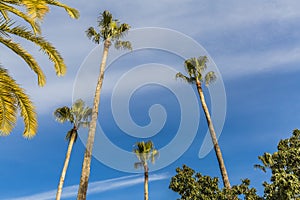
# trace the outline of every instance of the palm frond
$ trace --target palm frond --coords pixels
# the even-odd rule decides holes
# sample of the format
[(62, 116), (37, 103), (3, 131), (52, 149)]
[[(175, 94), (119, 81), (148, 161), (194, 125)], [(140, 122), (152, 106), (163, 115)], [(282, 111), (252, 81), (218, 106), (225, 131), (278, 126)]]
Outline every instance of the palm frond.
[(62, 3), (58, 1), (52, 0), (46, 0), (47, 4), (53, 5), (59, 7), (64, 8), (67, 13), (68, 13), (71, 18), (73, 18), (78, 19), (80, 16), (80, 14), (78, 10), (74, 8), (72, 8), (68, 6), (67, 5)]
[[(35, 109), (32, 103), (29, 98), (24, 92), (22, 88), (10, 77), (5, 69), (1, 68), (0, 69), (0, 86), (1, 90), (5, 91), (6, 95), (10, 94), (10, 97), (13, 103), (20, 109), (21, 117), (23, 118), (24, 124), (24, 129), (23, 136), (27, 138), (31, 138), (32, 137), (36, 134), (37, 128), (37, 123)], [(8, 113), (4, 113), (5, 116), (9, 116), (10, 118), (8, 120), (12, 119), (11, 123), (9, 122), (12, 125), (5, 128), (1, 125), (1, 131), (4, 130), (3, 132), (9, 133), (11, 131), (11, 127), (14, 126), (15, 122), (14, 123), (14, 118), (11, 118), (12, 115), (17, 115), (17, 113), (12, 113), (17, 110), (11, 106), (13, 105), (8, 105), (10, 109), (11, 110), (5, 110), (9, 112)], [(2, 111), (4, 111), (3, 109), (4, 101), (2, 101)], [(3, 113), (0, 114), (3, 116)], [(3, 122), (3, 117), (2, 120)]]
[(40, 27), (38, 23), (36, 23), (34, 19), (21, 11), (12, 6), (2, 3), (0, 3), (0, 9), (3, 16), (8, 22), (9, 20), (9, 16), (8, 18), (7, 12), (10, 12), (21, 18), (27, 22), (28, 22), (34, 32), (34, 33), (39, 34), (41, 33)]
[(124, 23), (120, 25), (119, 24), (118, 22), (115, 23), (111, 25), (115, 25), (113, 27), (112, 36), (112, 40), (118, 40), (126, 35), (131, 27), (128, 24)]
[(5, 81), (8, 81), (2, 77), (7, 76), (9, 76), (6, 71), (1, 68), (0, 69), (0, 87), (1, 91), (0, 100), (0, 131), (1, 135), (6, 135), (10, 134), (16, 123), (17, 117), (17, 104), (16, 99), (13, 94), (10, 87), (7, 85)]
[(72, 124), (74, 120), (73, 114), (72, 116), (71, 109), (69, 107), (65, 106), (63, 107), (61, 107), (55, 110), (54, 113), (55, 118), (58, 122), (63, 123), (67, 121), (70, 121)]
[(207, 68), (207, 64), (206, 64), (208, 60), (207, 56), (199, 56), (197, 59), (197, 65), (195, 66), (197, 70), (198, 74), (203, 74), (203, 73)]
[(176, 74), (176, 79), (180, 78), (181, 79), (188, 83), (194, 83), (195, 82), (195, 78), (192, 77), (188, 77), (179, 72)]
[(0, 37), (0, 43), (4, 44), (5, 45), (13, 51), (23, 59), (36, 74), (38, 78), (38, 84), (41, 86), (45, 85), (46, 81), (45, 75), (38, 64), (32, 56), (31, 54), (30, 54), (18, 44), (13, 42), (11, 39), (5, 39), (2, 37)]
[(16, 35), (32, 42), (38, 45), (45, 54), (48, 55), (49, 59), (54, 63), (54, 67), (55, 69), (56, 75), (61, 76), (65, 74), (66, 72), (66, 66), (63, 59), (57, 50), (53, 47), (51, 43), (47, 42), (43, 37), (34, 35), (31, 31), (29, 31), (24, 27), (18, 26), (11, 29), (8, 28), (4, 30), (8, 33)]
[(132, 46), (130, 42), (131, 41), (122, 41), (118, 40), (114, 42), (116, 43), (114, 44), (116, 49), (125, 49), (132, 50)]
[(28, 14), (30, 16), (34, 19), (43, 20), (44, 16), (49, 12), (49, 7), (45, 0), (22, 0), (21, 3), (25, 7)]
[(89, 27), (86, 31), (86, 33), (87, 37), (93, 41), (94, 43), (99, 44), (101, 40), (101, 35), (98, 33), (96, 31), (93, 27)]
[(212, 71), (208, 72), (205, 76), (205, 85), (207, 86), (211, 83), (215, 81), (217, 78), (214, 72)]

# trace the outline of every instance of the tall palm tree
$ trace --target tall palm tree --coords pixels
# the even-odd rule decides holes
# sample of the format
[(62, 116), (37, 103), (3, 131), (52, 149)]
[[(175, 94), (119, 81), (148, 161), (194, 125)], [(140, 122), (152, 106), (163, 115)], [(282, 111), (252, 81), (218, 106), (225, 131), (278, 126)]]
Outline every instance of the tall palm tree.
[(102, 57), (102, 61), (100, 65), (100, 74), (99, 74), (95, 92), (93, 106), (91, 123), (90, 124), (88, 138), (86, 146), (82, 168), (82, 172), (80, 182), (77, 199), (80, 200), (85, 200), (87, 191), (90, 172), (91, 159), (94, 140), (98, 115), (98, 111), (100, 99), (100, 94), (103, 81), (104, 77), (104, 73), (109, 49), (113, 41), (116, 49), (122, 48), (127, 49), (131, 49), (131, 43), (128, 41), (122, 41), (120, 40), (124, 35), (130, 28), (129, 24), (124, 23), (120, 24), (119, 20), (113, 18), (112, 14), (108, 11), (105, 11), (99, 16), (98, 23), (99, 32), (96, 31), (95, 28), (91, 27), (86, 31), (88, 38), (92, 39), (92, 41), (98, 44), (103, 40), (104, 44)]
[[(0, 43), (7, 47), (21, 57), (37, 76), (39, 86), (45, 85), (46, 81), (45, 75), (34, 57), (17, 42), (15, 41), (14, 36), (30, 41), (41, 48), (41, 49), (49, 58), (54, 64), (55, 71), (58, 76), (64, 75), (66, 72), (66, 67), (62, 57), (54, 47), (39, 34), (41, 33), (39, 24), (45, 15), (49, 10), (49, 5), (52, 5), (64, 8), (72, 18), (76, 18), (80, 17), (78, 11), (66, 5), (54, 0), (41, 0), (37, 1), (27, 0), (0, 0)], [(6, 89), (7, 94), (11, 94), (6, 96), (6, 101), (2, 96), (0, 114), (2, 117), (2, 121), (0, 118), (0, 133), (7, 135), (11, 132), (15, 124), (15, 120), (18, 113), (18, 107), (21, 111), (21, 115), (25, 125), (25, 129), (22, 136), (29, 138), (35, 136), (37, 129), (37, 122), (35, 109), (27, 94), (25, 94), (23, 90), (13, 79), (9, 74), (6, 69), (0, 66), (1, 74), (5, 74), (4, 76), (0, 76), (1, 87)], [(15, 21), (11, 18), (10, 14), (14, 14), (18, 18), (23, 19), (31, 28), (15, 25)], [(27, 99), (26, 103), (21, 104), (19, 97), (21, 90), (23, 99)], [(6, 109), (11, 108), (14, 103), (14, 109), (10, 109), (9, 115)], [(9, 78), (11, 84), (4, 86)]]
[(76, 142), (77, 136), (77, 132), (80, 127), (88, 127), (91, 116), (92, 110), (91, 108), (85, 106), (85, 104), (83, 100), (79, 99), (73, 104), (71, 108), (67, 107), (68, 106), (61, 107), (55, 110), (54, 115), (57, 121), (61, 123), (63, 123), (67, 121), (71, 123), (73, 126), (67, 133), (66, 138), (69, 142), (64, 164), (60, 179), (58, 186), (56, 197), (56, 200), (60, 200), (63, 186), (65, 177), (69, 162), (74, 142)]
[(139, 162), (134, 163), (134, 166), (136, 169), (142, 167), (144, 170), (144, 200), (148, 200), (148, 163), (149, 159), (152, 163), (154, 163), (159, 154), (158, 150), (156, 150), (152, 141), (146, 141), (148, 142), (141, 141), (143, 142), (137, 142), (133, 151), (136, 155), (139, 161)]
[(206, 56), (199, 56), (201, 57), (187, 59), (184, 63), (185, 70), (187, 71), (188, 75), (189, 76), (186, 76), (181, 73), (176, 73), (176, 77), (184, 80), (189, 83), (196, 84), (197, 89), (200, 99), (203, 110), (204, 111), (208, 126), (214, 147), (222, 177), (223, 183), (225, 187), (229, 189), (231, 187), (230, 184), (226, 168), (224, 163), (222, 154), (217, 139), (213, 124), (205, 99), (202, 87), (202, 83), (204, 82), (206, 86), (207, 86), (216, 79), (216, 74), (212, 71), (208, 72), (204, 77), (204, 71), (206, 70), (207, 66), (206, 64), (208, 60)]

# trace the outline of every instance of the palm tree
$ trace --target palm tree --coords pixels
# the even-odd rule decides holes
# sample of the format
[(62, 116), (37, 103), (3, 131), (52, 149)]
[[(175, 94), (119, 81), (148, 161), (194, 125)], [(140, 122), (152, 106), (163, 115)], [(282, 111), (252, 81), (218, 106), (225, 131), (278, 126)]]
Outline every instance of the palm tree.
[(90, 169), (92, 152), (96, 128), (96, 124), (98, 116), (98, 111), (100, 99), (100, 94), (103, 81), (104, 77), (104, 73), (109, 49), (113, 41), (117, 49), (122, 48), (127, 49), (131, 49), (131, 43), (128, 41), (120, 41), (120, 38), (129, 30), (130, 26), (126, 23), (120, 24), (119, 20), (113, 18), (112, 14), (108, 11), (105, 11), (99, 16), (98, 23), (99, 32), (96, 31), (95, 28), (91, 27), (86, 31), (88, 38), (92, 39), (92, 41), (98, 44), (103, 40), (104, 44), (102, 57), (102, 61), (100, 65), (100, 74), (99, 74), (95, 92), (93, 106), (91, 123), (89, 129), (88, 138), (85, 151), (80, 182), (77, 199), (80, 200), (85, 200), (88, 186), (88, 182), (90, 173)]
[(144, 170), (144, 200), (148, 200), (148, 163), (149, 159), (152, 163), (154, 163), (159, 154), (158, 150), (155, 149), (154, 144), (150, 141), (146, 142), (146, 144), (143, 140), (142, 142), (137, 142), (133, 151), (136, 155), (139, 161), (139, 162), (134, 163), (134, 166), (137, 170), (137, 168), (142, 167)]
[(219, 146), (211, 117), (206, 103), (202, 87), (202, 83), (205, 82), (206, 87), (207, 86), (216, 79), (216, 74), (212, 71), (208, 72), (204, 78), (204, 71), (206, 70), (207, 66), (206, 64), (208, 60), (206, 56), (201, 56), (198, 58), (191, 58), (186, 60), (184, 64), (185, 70), (187, 71), (188, 75), (189, 76), (186, 76), (181, 73), (177, 73), (175, 77), (185, 80), (186, 82), (196, 84), (197, 89), (200, 99), (202, 107), (204, 111), (208, 126), (214, 147), (215, 152), (218, 160), (219, 166), (221, 173), (224, 186), (229, 189), (231, 187), (230, 184), (225, 165), (223, 159), (220, 147)]
[(60, 179), (58, 186), (56, 197), (56, 200), (60, 200), (63, 186), (66, 173), (68, 166), (73, 145), (77, 138), (77, 131), (81, 126), (84, 127), (88, 127), (92, 111), (92, 109), (88, 107), (85, 107), (85, 104), (83, 100), (79, 99), (73, 104), (71, 108), (67, 107), (68, 106), (61, 107), (55, 110), (54, 115), (57, 121), (61, 123), (63, 123), (67, 121), (74, 125), (73, 126), (67, 133), (66, 138), (69, 142), (69, 143), (64, 164)]
[[(50, 10), (48, 5), (52, 5), (64, 8), (72, 18), (76, 18), (80, 17), (78, 11), (66, 5), (54, 0), (43, 0), (39, 1), (23, 0), (0, 0), (0, 43), (7, 47), (21, 57), (37, 76), (39, 86), (44, 86), (46, 82), (45, 75), (34, 57), (17, 42), (13, 38), (16, 36), (29, 41), (40, 47), (43, 52), (48, 55), (49, 59), (54, 63), (54, 67), (57, 75), (60, 76), (66, 74), (66, 67), (62, 57), (54, 47), (40, 35), (40, 28), (39, 24), (45, 15)], [(0, 120), (0, 133), (7, 136), (12, 130), (15, 125), (15, 121), (19, 109), (25, 125), (25, 129), (22, 135), (27, 138), (33, 137), (36, 133), (37, 129), (37, 122), (35, 109), (27, 94), (26, 95), (21, 87), (15, 82), (6, 69), (0, 66), (1, 73), (5, 76), (0, 76), (1, 88), (5, 88), (6, 94), (1, 94), (1, 105), (0, 114), (2, 117)], [(10, 14), (13, 14), (26, 22), (31, 28), (15, 25), (15, 22), (11, 19)], [(18, 98), (22, 92), (22, 98), (27, 101), (25, 102)], [(11, 84), (7, 83), (7, 87), (5, 80), (9, 80)], [(25, 8), (26, 12), (22, 10)]]

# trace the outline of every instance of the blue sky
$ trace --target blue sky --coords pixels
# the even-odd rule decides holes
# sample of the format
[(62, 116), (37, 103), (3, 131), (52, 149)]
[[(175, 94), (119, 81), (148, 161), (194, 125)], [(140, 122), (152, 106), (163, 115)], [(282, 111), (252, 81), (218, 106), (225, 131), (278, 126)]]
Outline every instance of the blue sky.
[[(99, 13), (105, 10), (111, 11), (115, 17), (135, 28), (154, 27), (166, 28), (180, 32), (190, 37), (203, 46), (218, 67), (224, 83), (227, 100), (225, 123), (219, 141), (232, 185), (240, 183), (240, 179), (248, 177), (256, 188), (262, 193), (261, 182), (269, 179), (269, 175), (254, 169), (253, 165), (259, 162), (257, 157), (265, 152), (273, 152), (279, 140), (290, 136), (293, 129), (299, 128), (300, 107), (299, 103), (300, 97), (298, 93), (300, 66), (300, 36), (299, 17), (300, 3), (294, 0), (254, 1), (249, 2), (243, 1), (207, 1), (199, 0), (173, 1), (169, 0), (157, 1), (104, 0), (74, 1), (62, 1), (80, 10), (81, 16), (79, 20), (70, 19), (63, 10), (53, 8), (43, 23), (43, 35), (56, 46), (63, 56), (68, 67), (67, 76), (56, 78), (51, 62), (28, 42), (21, 43), (33, 53), (45, 71), (47, 78), (47, 85), (43, 88), (38, 88), (35, 76), (22, 61), (2, 46), (0, 57), (2, 65), (7, 67), (12, 75), (28, 92), (36, 105), (39, 116), (39, 132), (31, 141), (21, 137), (23, 127), (21, 119), (9, 137), (0, 137), (0, 174), (1, 180), (0, 199), (13, 200), (29, 199), (37, 200), (54, 198), (68, 143), (64, 139), (66, 133), (70, 128), (69, 124), (57, 124), (52, 115), (55, 108), (66, 105), (71, 105), (74, 93), (73, 88), (77, 74), (85, 59), (96, 46), (86, 38), (84, 31), (90, 26), (95, 26)], [(109, 139), (120, 148), (130, 151), (134, 142), (147, 139), (147, 133), (141, 133), (141, 137), (135, 137), (124, 134), (113, 119), (110, 107), (113, 84), (131, 67), (154, 62), (170, 66), (181, 71), (183, 58), (149, 49), (135, 52), (121, 58), (108, 69), (103, 88), (103, 93), (100, 110), (101, 126)], [(172, 140), (179, 126), (180, 112), (178, 100), (167, 88), (153, 84), (137, 89), (129, 103), (131, 118), (140, 126), (145, 126), (151, 122), (147, 112), (152, 105), (161, 103), (168, 115), (163, 128), (154, 136), (150, 137), (158, 149), (162, 148)], [(167, 166), (150, 174), (150, 199), (178, 199), (177, 194), (168, 189), (170, 177), (175, 174), (175, 169), (185, 164), (204, 174), (212, 176), (220, 176), (214, 151), (199, 160), (198, 153), (204, 139), (207, 129), (202, 110), (200, 112), (199, 129), (190, 146), (179, 159)], [(143, 194), (142, 174), (122, 172), (105, 165), (94, 157), (92, 164), (88, 199), (141, 199)], [(73, 149), (63, 192), (64, 199), (75, 199), (79, 181), (84, 150), (84, 145), (79, 139)], [(88, 81), (83, 83), (83, 87), (92, 88), (93, 84)], [(211, 102), (208, 89), (206, 91), (207, 101)], [(125, 67), (121, 70), (117, 68), (121, 63)], [(178, 44), (174, 41), (171, 46), (176, 48)], [(122, 159), (116, 156), (112, 160)], [(82, 129), (81, 136), (86, 133)], [(157, 164), (164, 161), (159, 159)]]

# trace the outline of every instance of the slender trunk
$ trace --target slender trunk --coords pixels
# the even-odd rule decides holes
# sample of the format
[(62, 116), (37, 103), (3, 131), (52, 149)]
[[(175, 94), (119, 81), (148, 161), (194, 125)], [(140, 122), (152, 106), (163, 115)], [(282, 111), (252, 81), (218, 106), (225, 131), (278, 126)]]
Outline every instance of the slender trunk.
[(206, 118), (210, 133), (214, 147), (214, 148), (217, 158), (219, 165), (219, 166), (221, 173), (224, 186), (229, 189), (231, 188), (225, 165), (223, 159), (220, 147), (219, 146), (214, 128), (210, 115), (205, 99), (203, 91), (201, 86), (201, 82), (199, 81), (196, 82), (196, 83), (199, 96), (200, 96), (200, 99)]
[(100, 67), (100, 72), (95, 92), (94, 101), (93, 103), (92, 116), (89, 129), (88, 138), (85, 151), (80, 182), (78, 191), (77, 200), (85, 200), (88, 187), (88, 183), (90, 174), (90, 169), (92, 153), (96, 128), (97, 121), (98, 115), (98, 110), (100, 102), (100, 97), (101, 89), (104, 77), (104, 74), (108, 52), (111, 43), (109, 39), (106, 39), (104, 43), (104, 47), (103, 51), (102, 60)]
[(144, 200), (148, 200), (148, 168), (147, 164), (148, 163), (144, 164)]
[(65, 177), (69, 162), (71, 153), (72, 151), (73, 145), (75, 141), (76, 135), (76, 130), (73, 129), (72, 131), (72, 135), (70, 139), (67, 151), (63, 168), (60, 179), (58, 187), (56, 196), (56, 200), (60, 200), (63, 186)]

